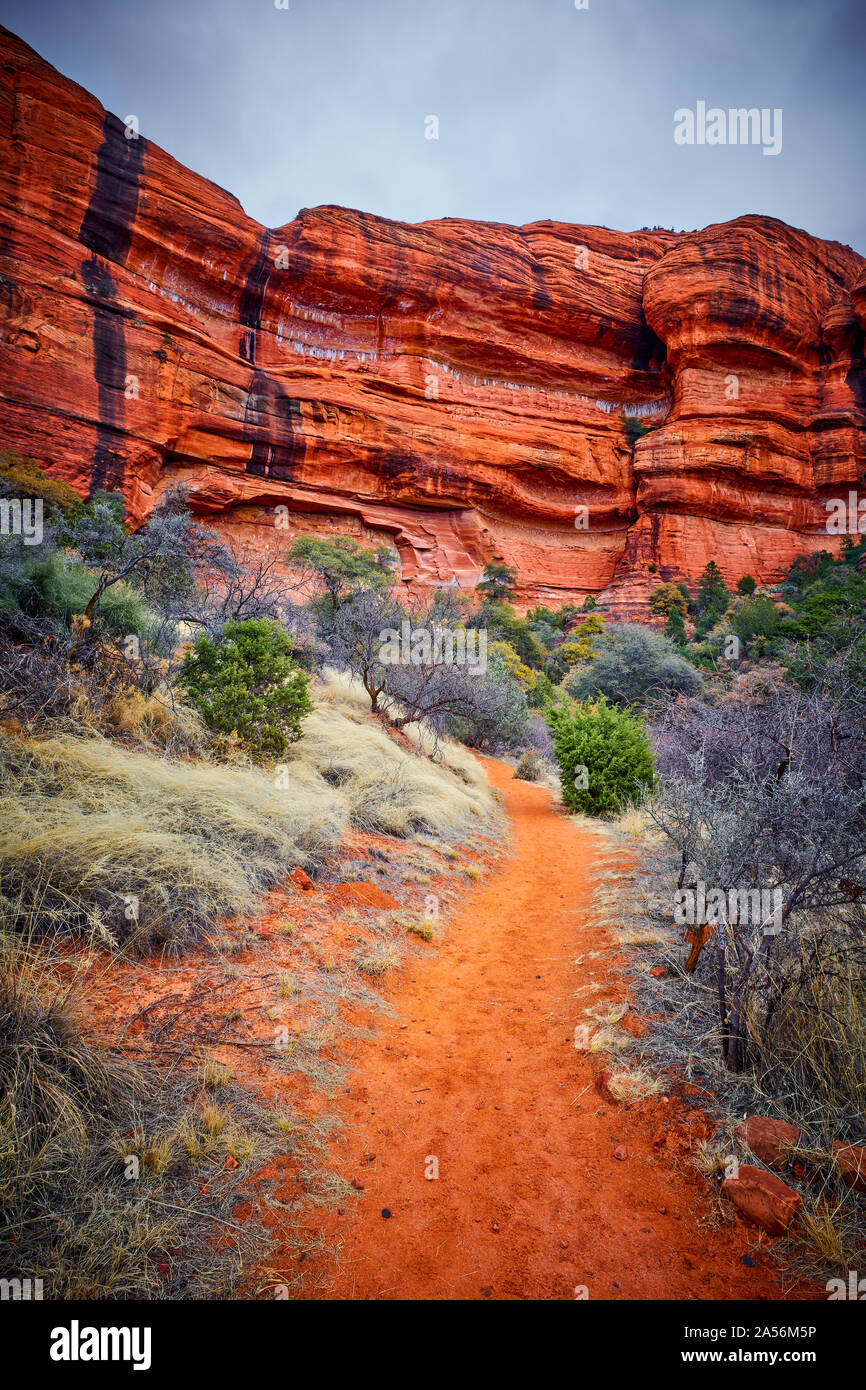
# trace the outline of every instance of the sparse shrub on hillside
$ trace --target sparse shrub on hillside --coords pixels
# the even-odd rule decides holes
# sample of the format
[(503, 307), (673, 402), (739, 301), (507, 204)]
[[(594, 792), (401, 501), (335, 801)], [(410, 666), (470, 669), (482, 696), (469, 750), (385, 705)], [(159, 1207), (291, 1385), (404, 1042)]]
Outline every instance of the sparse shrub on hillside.
[(578, 704), (571, 709), (561, 706), (551, 710), (549, 716), (564, 802), (569, 809), (592, 815), (613, 815), (644, 796), (654, 782), (653, 757), (641, 717), (609, 704), (603, 696), (593, 703)]
[(281, 755), (289, 744), (301, 737), (301, 723), (313, 707), (308, 694), (308, 679), (292, 659), (293, 642), (282, 626), (265, 618), (228, 623), (215, 641), (203, 634), (197, 638), (194, 649), (185, 656), (178, 679), (192, 701), (197, 705), (207, 726), (224, 734), (235, 733), (254, 753)]
[[(389, 589), (368, 590), (342, 602), (331, 623), (326, 637), (334, 665), (358, 677), (370, 697), (373, 712), (382, 716), (395, 730), (423, 723), (436, 734), (449, 734), (475, 747), (513, 746), (520, 740), (519, 728), (528, 715), (524, 680), (535, 684), (536, 677), (507, 645), (486, 641), (485, 635), (458, 622), (457, 613), (436, 598), (407, 607), (399, 603)], [(401, 642), (404, 622), (410, 634), (409, 648), (405, 653)]]
[(672, 583), (664, 583), (654, 590), (650, 598), (650, 609), (654, 614), (666, 616), (676, 609), (682, 616), (686, 614), (688, 610), (687, 600), (678, 586)]
[(144, 599), (156, 602), (170, 594), (181, 595), (193, 592), (195, 575), (199, 570), (226, 565), (226, 548), (193, 520), (187, 509), (183, 491), (175, 490), (165, 496), (144, 525), (133, 531), (124, 520), (124, 499), (118, 494), (98, 493), (86, 504), (68, 516), (58, 531), (58, 541), (84, 568), (93, 572), (95, 587), (82, 615), (89, 622), (95, 620), (107, 592), (118, 584), (127, 583), (139, 589)]
[(611, 702), (625, 706), (644, 706), (654, 699), (677, 694), (693, 695), (701, 689), (702, 681), (693, 666), (679, 655), (668, 638), (654, 630), (635, 624), (609, 624), (592, 663), (575, 669), (563, 682), (563, 689), (573, 698), (584, 700), (603, 695)]
[(514, 775), (517, 780), (523, 780), (529, 782), (537, 782), (544, 772), (544, 762), (538, 753), (531, 748), (523, 754), (517, 764)]
[[(170, 582), (162, 586), (159, 596), (159, 609), (175, 620), (203, 630), (212, 637), (218, 635), (226, 623), (265, 618), (289, 623), (296, 611), (289, 601), (281, 559), (267, 552), (263, 553), (251, 546), (228, 539), (219, 564), (198, 570), (194, 586), (184, 585), (180, 593)], [(149, 590), (153, 601), (157, 599), (152, 582)], [(293, 635), (300, 645), (301, 633), (293, 631)]]
[(656, 822), (676, 848), (681, 866), (679, 888), (694, 890), (699, 882), (723, 893), (758, 890), (774, 903), (773, 931), (765, 931), (766, 913), (716, 923), (713, 935), (713, 971), (720, 1002), (720, 1034), (726, 1064), (733, 1072), (760, 1056), (770, 1066), (771, 1025), (780, 1012), (788, 1014), (803, 952), (824, 951), (840, 913), (858, 906), (866, 894), (866, 694), (843, 663), (835, 669), (831, 679), (807, 692), (781, 680), (748, 683), (712, 705), (694, 700), (669, 709), (656, 734), (657, 764), (664, 776), (661, 793), (650, 809)]
[(209, 598), (201, 576), (213, 583), (230, 581), (238, 566), (230, 551), (190, 518), (181, 491), (169, 493), (144, 525), (134, 533), (124, 519), (122, 497), (101, 492), (88, 501), (56, 507), (39, 543), (30, 547), (22, 536), (4, 536), (0, 545), (0, 707), (28, 719), (62, 716), (87, 725), (99, 721), (99, 706), (122, 689), (138, 688), (148, 697), (166, 678), (181, 620), (202, 626), (201, 613)]

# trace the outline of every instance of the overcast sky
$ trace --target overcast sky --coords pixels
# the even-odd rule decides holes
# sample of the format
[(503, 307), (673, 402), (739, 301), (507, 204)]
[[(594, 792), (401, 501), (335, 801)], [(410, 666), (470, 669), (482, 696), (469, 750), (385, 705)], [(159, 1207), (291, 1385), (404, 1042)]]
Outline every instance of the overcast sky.
[[(548, 218), (630, 230), (646, 224), (692, 229), (748, 212), (769, 214), (866, 252), (863, 146), (866, 129), (866, 5), (863, 0), (592, 0), (580, 11), (573, 0), (288, 0), (287, 10), (263, 0), (0, 0), (1, 21), (119, 116), (138, 115), (142, 134), (236, 195), (250, 215), (270, 227), (290, 221), (300, 208), (331, 202), (413, 222), (447, 215), (520, 224)], [(674, 112), (702, 101), (711, 107), (782, 108), (782, 152), (765, 156), (760, 145), (676, 145)], [(424, 138), (428, 116), (439, 118), (439, 140)]]

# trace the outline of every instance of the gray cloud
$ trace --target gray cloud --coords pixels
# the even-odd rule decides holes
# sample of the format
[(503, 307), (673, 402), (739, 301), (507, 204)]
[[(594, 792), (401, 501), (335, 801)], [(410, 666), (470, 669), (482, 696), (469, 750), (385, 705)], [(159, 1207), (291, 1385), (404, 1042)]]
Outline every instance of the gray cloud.
[[(590, 0), (587, 11), (575, 10), (574, 0), (291, 0), (285, 12), (268, 0), (164, 0), (122, 5), (115, 0), (63, 0), (34, 7), (31, 0), (0, 0), (1, 21), (120, 116), (139, 115), (142, 132), (185, 164), (235, 193), (249, 214), (271, 227), (290, 221), (300, 207), (333, 202), (412, 222), (449, 215), (518, 224), (547, 218), (628, 228), (657, 224), (689, 229), (749, 212), (766, 213), (866, 252), (866, 216), (862, 195), (864, 8), (855, 0), (737, 0), (700, 4), (693, 0)], [(783, 152), (771, 158), (752, 146), (677, 146), (673, 140), (673, 112), (702, 100), (709, 106), (783, 108)], [(440, 140), (424, 139), (424, 118), (439, 117)]]

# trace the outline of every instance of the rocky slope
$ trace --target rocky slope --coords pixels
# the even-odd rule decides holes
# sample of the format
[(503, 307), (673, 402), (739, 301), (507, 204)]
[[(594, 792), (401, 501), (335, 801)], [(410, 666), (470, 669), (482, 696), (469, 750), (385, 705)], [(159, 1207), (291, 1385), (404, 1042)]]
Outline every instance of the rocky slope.
[[(474, 584), (486, 560), (504, 560), (518, 568), (522, 601), (556, 602), (601, 592), (619, 614), (638, 610), (661, 578), (696, 577), (711, 557), (732, 581), (746, 571), (770, 581), (799, 553), (827, 546), (825, 500), (856, 488), (864, 470), (866, 262), (849, 249), (754, 215), (692, 233), (635, 232), (543, 222), (519, 228), (449, 219), (410, 226), (333, 206), (304, 211), (283, 228), (264, 229), (229, 195), (133, 132), (6, 30), (0, 30), (0, 437), (85, 493), (96, 487), (123, 488), (134, 517), (143, 518), (166, 486), (182, 480), (200, 511), (258, 547), (279, 553), (297, 532), (346, 533), (393, 543), (409, 584)], [(650, 427), (632, 450), (623, 417)]]

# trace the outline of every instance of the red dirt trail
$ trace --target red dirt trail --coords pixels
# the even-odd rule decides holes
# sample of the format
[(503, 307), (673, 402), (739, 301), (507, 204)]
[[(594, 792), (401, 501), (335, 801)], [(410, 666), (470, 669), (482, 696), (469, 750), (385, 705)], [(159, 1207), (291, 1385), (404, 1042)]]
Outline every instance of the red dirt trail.
[[(305, 1224), (311, 1237), (323, 1238), (338, 1251), (333, 1263), (321, 1262), (303, 1297), (363, 1299), (723, 1299), (784, 1297), (778, 1274), (750, 1228), (731, 1218), (710, 1222), (715, 1203), (708, 1184), (689, 1166), (654, 1148), (662, 1124), (681, 1140), (689, 1131), (683, 1100), (655, 1097), (628, 1110), (605, 1100), (593, 1084), (600, 1060), (574, 1048), (574, 1030), (586, 1005), (621, 999), (623, 983), (610, 975), (610, 937), (589, 923), (595, 870), (612, 847), (555, 810), (549, 791), (514, 779), (510, 767), (484, 760), (490, 779), (503, 793), (511, 827), (511, 857), (494, 866), (486, 885), (469, 890), (464, 908), (425, 956), (406, 967), (387, 994), (399, 1017), (383, 1019), (373, 1040), (354, 1044), (348, 1088), (336, 1101), (346, 1130), (329, 1155), (332, 1167), (364, 1190), (340, 1212), (319, 1210)], [(595, 979), (605, 988), (577, 999), (574, 992)], [(438, 1160), (438, 1179), (426, 1178), (430, 1156)], [(740, 1260), (748, 1252), (758, 1263), (751, 1269)], [(586, 959), (588, 951), (608, 950), (600, 959)]]

